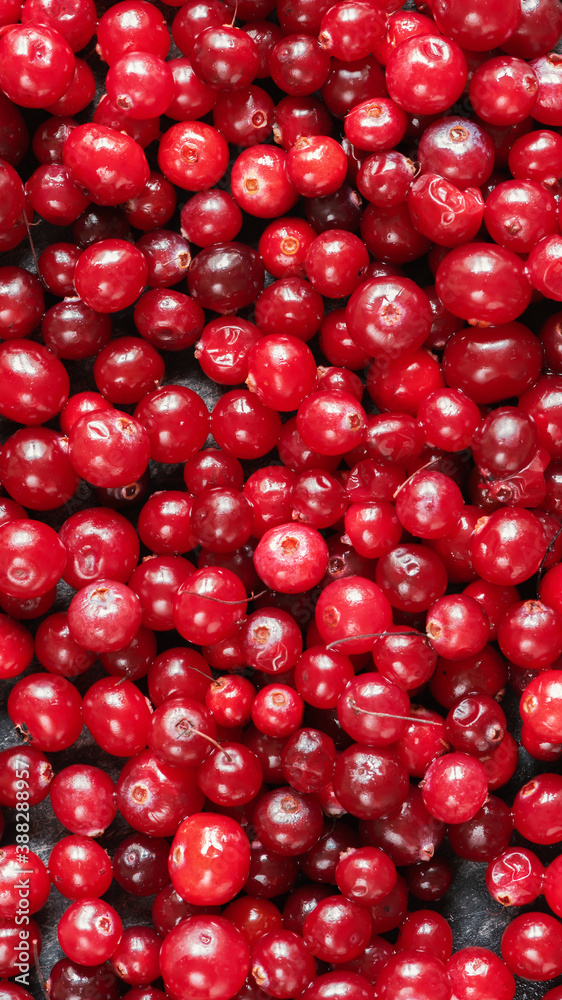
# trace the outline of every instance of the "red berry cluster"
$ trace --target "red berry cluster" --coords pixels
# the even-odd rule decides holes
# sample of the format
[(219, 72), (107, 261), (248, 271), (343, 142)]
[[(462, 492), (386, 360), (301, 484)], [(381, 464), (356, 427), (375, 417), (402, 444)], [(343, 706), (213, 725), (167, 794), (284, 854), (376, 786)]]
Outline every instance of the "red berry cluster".
[[(169, 0), (167, 6), (135, 0), (97, 6), (90, 0), (0, 0), (0, 252), (13, 252), (0, 265), (0, 678), (7, 681), (11, 744), (0, 752), (0, 798), (13, 842), (0, 849), (0, 1000), (31, 1000), (22, 982), (22, 936), (39, 961), (42, 931), (34, 918), (54, 888), (70, 902), (56, 928), (62, 952), (44, 987), (50, 1000), (488, 1000), (527, 998), (525, 982), (550, 983), (562, 974), (562, 757), (562, 311), (562, 73), (560, 0), (418, 0), (414, 10), (392, 0)], [(435, 904), (453, 884), (453, 856), (488, 866), (473, 869), (496, 905), (528, 908), (505, 925), (499, 951), (475, 944), (453, 952), (453, 931)], [(52, 844), (47, 867), (33, 848), (33, 807), (47, 799), (66, 834)], [(130, 924), (122, 897), (152, 898), (152, 924)], [(523, 722), (510, 733), (501, 700), (508, 683)], [(112, 859), (98, 840), (122, 823)], [(535, 776), (512, 790), (520, 755)], [(28, 242), (34, 258), (20, 267)], [(562, 1000), (556, 984), (544, 998)]]

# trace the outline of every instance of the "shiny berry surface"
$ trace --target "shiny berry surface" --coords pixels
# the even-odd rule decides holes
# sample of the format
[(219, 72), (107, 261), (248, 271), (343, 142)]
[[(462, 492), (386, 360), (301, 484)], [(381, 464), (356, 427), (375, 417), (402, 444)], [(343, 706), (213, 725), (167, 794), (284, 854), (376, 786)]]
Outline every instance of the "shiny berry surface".
[[(0, 730), (0, 1000), (84, 1000), (430, 1000), (556, 1000), (560, 1000), (562, 683), (562, 457), (561, 16), (559, 0), (416, 0), (406, 11), (398, 0), (119, 0), (0, 0), (0, 676), (5, 688)], [(25, 896), (15, 863), (31, 884)]]

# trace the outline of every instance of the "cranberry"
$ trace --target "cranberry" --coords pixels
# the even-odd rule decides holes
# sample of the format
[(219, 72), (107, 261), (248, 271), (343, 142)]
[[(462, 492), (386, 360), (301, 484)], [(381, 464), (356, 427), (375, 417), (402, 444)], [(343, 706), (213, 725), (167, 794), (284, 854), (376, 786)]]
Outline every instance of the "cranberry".
[(469, 946), (458, 951), (446, 961), (446, 965), (450, 980), (454, 984), (455, 992), (460, 1000), (475, 1000), (477, 996), (483, 1000), (512, 1000), (515, 994), (516, 984), (513, 975), (510, 970), (495, 953), (488, 949), (477, 946)]
[(204, 314), (202, 308), (191, 297), (173, 289), (150, 289), (141, 296), (134, 309), (134, 322), (141, 336), (159, 350), (179, 351), (195, 343), (204, 326)]
[(132, 417), (118, 410), (103, 412), (84, 413), (72, 426), (69, 436), (69, 456), (75, 470), (95, 486), (109, 488), (129, 485), (139, 479), (147, 467), (150, 456), (150, 443), (148, 435), (143, 426)]
[(257, 297), (263, 286), (263, 266), (256, 252), (243, 244), (233, 243), (215, 244), (202, 250), (192, 261), (188, 275), (188, 285), (190, 293), (201, 306), (222, 313), (229, 313), (252, 303)]
[(544, 844), (555, 843), (559, 836), (559, 817), (557, 812), (561, 791), (560, 775), (544, 772), (528, 782), (520, 789), (514, 801), (513, 814), (515, 828), (533, 843)]
[(1, 415), (15, 421), (33, 426), (49, 420), (61, 411), (67, 401), (69, 392), (69, 377), (63, 365), (49, 349), (26, 339), (18, 339), (0, 344), (0, 376), (3, 386), (3, 397), (0, 406)]
[(0, 57), (2, 65), (0, 72), (0, 84), (6, 96), (20, 106), (28, 108), (42, 108), (62, 98), (72, 80), (75, 62), (71, 47), (59, 31), (50, 27), (29, 23), (15, 26), (0, 39)]
[[(366, 976), (353, 971), (347, 971), (350, 967), (350, 962), (341, 965), (337, 964), (342, 971), (334, 971), (317, 976), (313, 983), (308, 987), (302, 995), (307, 1000), (324, 1000), (336, 994), (342, 997), (358, 1000), (368, 1000), (372, 994), (372, 987)], [(360, 960), (352, 960), (352, 963)]]
[[(147, 282), (148, 268), (145, 257), (140, 249), (123, 240), (108, 239), (100, 241), (85, 249), (77, 262), (74, 277), (76, 289), (83, 301), (93, 310), (102, 313), (113, 313), (133, 304), (138, 298)], [(119, 281), (114, 277), (117, 270), (119, 274)]]
[(61, 529), (60, 537), (67, 551), (67, 560), (63, 576), (66, 582), (77, 589), (104, 576), (124, 582), (128, 580), (137, 563), (140, 549), (138, 538), (128, 520), (117, 512), (102, 508), (93, 510), (81, 511), (70, 516)]
[(111, 956), (120, 940), (122, 932), (122, 923), (118, 914), (109, 904), (100, 899), (93, 898), (74, 902), (63, 915), (58, 926), (58, 935), (60, 946), (71, 960), (86, 966), (97, 965), (105, 961)]
[(11, 597), (29, 599), (43, 596), (55, 585), (61, 577), (67, 561), (66, 549), (53, 529), (47, 525), (33, 520), (20, 519), (4, 523), (0, 527), (0, 551), (2, 555), (2, 569), (0, 573), (0, 590)]
[(231, 180), (232, 193), (239, 207), (254, 216), (261, 218), (273, 218), (288, 212), (298, 200), (298, 193), (287, 173), (286, 156), (284, 152), (273, 147), (258, 144), (241, 152), (233, 166)]
[(142, 926), (132, 926), (124, 930), (119, 944), (111, 957), (111, 966), (125, 983), (134, 985), (146, 983), (147, 979), (151, 981), (160, 975), (159, 954), (161, 943), (161, 939), (154, 929)]
[(413, 182), (408, 192), (408, 206), (412, 220), (417, 230), (429, 239), (441, 246), (451, 247), (474, 239), (479, 231), (484, 212), (484, 202), (478, 189), (469, 187), (462, 191), (445, 179), (436, 174), (424, 173)]
[(161, 13), (144, 0), (123, 0), (104, 13), (98, 25), (97, 37), (101, 57), (110, 64), (129, 51), (148, 51), (157, 54), (163, 59), (167, 56), (170, 40), (165, 21)]
[[(44, 753), (31, 745), (6, 748), (0, 752), (0, 762), (2, 766), (0, 781), (0, 804), (13, 808), (21, 799), (17, 793), (22, 790), (18, 787), (19, 780), (26, 780), (28, 784), (28, 793), (27, 802), (32, 806), (44, 800), (49, 793), (49, 788), (53, 778), (53, 770)], [(19, 772), (23, 774), (23, 778), (19, 778)]]
[[(242, 987), (250, 966), (250, 953), (248, 945), (238, 928), (229, 920), (221, 916), (197, 914), (184, 920), (167, 935), (160, 954), (160, 968), (167, 989), (180, 994), (188, 989), (194, 1000), (228, 1000)], [(225, 964), (222, 960), (227, 953), (230, 961)]]
[(408, 915), (401, 926), (397, 940), (398, 950), (403, 951), (411, 950), (428, 952), (444, 962), (451, 957), (453, 944), (452, 937), (452, 932), (448, 923), (441, 915), (432, 910), (423, 910)]
[(119, 581), (102, 578), (81, 588), (72, 600), (68, 612), (68, 623), (71, 637), (81, 645), (100, 653), (117, 650), (131, 642), (141, 625), (142, 613), (140, 603), (135, 593)]
[(111, 777), (99, 768), (88, 765), (76, 764), (65, 768), (56, 775), (50, 787), (51, 804), (55, 815), (72, 833), (87, 837), (100, 837), (116, 816), (117, 809), (115, 802), (115, 787)]
[(369, 262), (366, 248), (360, 239), (348, 231), (331, 228), (328, 232), (319, 234), (312, 243), (305, 258), (305, 270), (313, 288), (325, 296), (332, 298), (340, 298), (351, 294), (362, 282)]
[(380, 974), (377, 983), (377, 992), (382, 1000), (391, 1000), (400, 991), (412, 991), (421, 1000), (445, 1000), (451, 993), (445, 965), (440, 959), (426, 952), (415, 950), (404, 950), (390, 957)]
[(110, 860), (104, 849), (90, 837), (78, 835), (70, 835), (57, 842), (51, 851), (49, 858), (49, 872), (52, 882), (60, 893), (67, 898), (75, 900), (100, 896), (106, 892), (112, 882), (112, 868)]
[(69, 992), (94, 991), (99, 994), (100, 1000), (117, 1000), (119, 993), (118, 981), (117, 977), (109, 965), (105, 963), (89, 966), (74, 962), (67, 958), (63, 958), (55, 963), (51, 971), (48, 982), (48, 988), (52, 992), (53, 1000), (65, 1000)]
[(314, 979), (316, 968), (314, 959), (300, 935), (291, 930), (278, 929), (265, 934), (252, 944), (251, 957), (251, 977), (268, 995), (279, 998), (298, 993)]
[(79, 299), (58, 303), (50, 308), (44, 315), (41, 326), (41, 332), (46, 345), (55, 354), (62, 358), (70, 360), (81, 360), (95, 356), (109, 341), (111, 334), (111, 321), (109, 316), (92, 310)]
[(151, 711), (145, 698), (133, 682), (123, 678), (107, 677), (95, 682), (86, 693), (84, 704), (84, 719), (97, 744), (107, 752), (119, 756), (129, 756), (142, 750), (146, 747)]
[(544, 878), (544, 869), (536, 855), (528, 850), (521, 848), (506, 850), (489, 863), (486, 873), (486, 883), (488, 890), (494, 899), (506, 906), (515, 905), (523, 905), (533, 902), (541, 892)]
[(485, 770), (480, 761), (464, 753), (451, 753), (432, 761), (425, 775), (422, 792), (424, 802), (430, 813), (443, 822), (460, 823), (472, 819), (485, 802), (488, 792), (488, 784)]
[(408, 867), (406, 874), (406, 881), (410, 893), (419, 899), (429, 902), (433, 902), (442, 898), (448, 892), (453, 880), (453, 874), (450, 864), (443, 858), (435, 857), (430, 860)]
[(130, 759), (122, 770), (117, 785), (117, 802), (119, 810), (133, 829), (152, 837), (173, 837), (184, 816), (197, 812), (202, 806), (204, 798), (197, 785), (194, 771), (161, 762), (151, 751), (146, 750)]
[(173, 97), (173, 78), (170, 70), (161, 57), (151, 52), (126, 52), (111, 65), (106, 77), (107, 95), (113, 106), (136, 119), (145, 119), (156, 117), (165, 112)]
[(502, 45), (518, 28), (521, 18), (520, 4), (510, 1), (503, 9), (498, 3), (485, 10), (478, 2), (472, 2), (462, 11), (453, 11), (446, 0), (438, 0), (432, 12), (440, 29), (468, 50), (484, 51)]
[(453, 117), (445, 117), (429, 125), (421, 136), (418, 153), (422, 171), (439, 174), (461, 189), (480, 186), (489, 178), (494, 165), (494, 149), (492, 141), (482, 127), (468, 119)]
[[(0, 100), (0, 119), (1, 127), (0, 154), (2, 158), (15, 168), (21, 161), (29, 145), (29, 134), (23, 116), (17, 107), (3, 94)], [(20, 10), (16, 12), (14, 21), (9, 23), (15, 23)]]
[[(231, 636), (237, 629), (238, 624), (245, 615), (247, 600), (245, 590), (239, 579), (231, 570), (219, 568), (199, 569), (194, 573), (179, 587), (173, 604), (173, 616), (176, 629), (189, 641), (204, 645), (219, 642)], [(217, 616), (216, 601), (222, 606)]]
[(499, 854), (507, 848), (513, 831), (513, 825), (509, 810), (503, 801), (492, 794), (472, 819), (460, 824), (450, 824), (448, 833), (450, 842), (455, 852), (459, 857), (474, 861), (492, 861)]
[(455, 103), (462, 93), (467, 77), (467, 65), (463, 52), (456, 42), (434, 34), (410, 37), (393, 50), (389, 57), (386, 68), (386, 83), (391, 97), (409, 113), (429, 114), (442, 112)]
[(139, 195), (149, 179), (149, 170), (145, 155), (138, 143), (125, 134), (103, 125), (83, 124), (72, 130), (63, 146), (63, 161), (75, 183), (88, 191), (89, 195), (99, 205), (117, 205)]
[(329, 896), (319, 902), (316, 908), (306, 917), (303, 928), (304, 941), (315, 956), (325, 961), (336, 962), (346, 962), (358, 957), (368, 942), (371, 932), (371, 919), (367, 909), (342, 896)]
[(194, 70), (204, 84), (218, 91), (239, 91), (253, 82), (259, 66), (259, 52), (252, 38), (240, 29), (226, 24), (206, 27), (197, 33), (190, 54)]
[(560, 944), (562, 940), (562, 924), (551, 915), (535, 912), (530, 912), (513, 919), (504, 932), (501, 943), (502, 956), (510, 971), (523, 978), (543, 982), (555, 978), (562, 970), (562, 961), (560, 957)]
[[(250, 865), (250, 847), (246, 835), (236, 821), (227, 816), (200, 813), (185, 819), (176, 832), (170, 854), (170, 875), (175, 889), (186, 901), (200, 905), (213, 905), (229, 901), (240, 891), (248, 876)], [(205, 858), (202, 848), (210, 837), (215, 845), (212, 864)]]
[(384, 852), (374, 847), (364, 847), (356, 849), (352, 848), (341, 854), (335, 875), (338, 888), (348, 898), (362, 905), (375, 905), (389, 893), (395, 885), (397, 877), (395, 866)]
[(384, 748), (373, 749), (358, 743), (343, 752), (337, 761), (334, 776), (334, 789), (337, 797), (345, 809), (361, 819), (375, 819), (397, 810), (406, 797), (408, 789), (407, 773), (391, 750)]
[[(18, 882), (21, 877), (21, 859), (16, 845), (6, 845), (0, 852), (0, 912), (3, 918), (15, 918), (19, 911), (18, 903), (20, 896)], [(25, 857), (25, 865), (29, 872), (30, 879), (28, 897), (28, 906), (30, 915), (40, 909), (46, 901), (50, 890), (50, 880), (47, 870), (39, 857), (33, 851), (27, 850)]]
[[(444, 355), (444, 373), (448, 383), (462, 390), (478, 404), (496, 402), (514, 395), (520, 395), (536, 381), (540, 373), (541, 357), (537, 340), (528, 328), (519, 323), (510, 323), (487, 329), (470, 329), (454, 333), (447, 343)], [(512, 360), (507, 364), (508, 357)]]
[[(452, 250), (439, 266), (436, 277), (436, 290), (448, 310), (473, 324), (487, 323), (496, 325), (513, 322), (523, 312), (530, 302), (530, 285), (519, 260), (513, 252), (500, 247), (492, 248), (487, 244), (473, 243)], [(483, 268), (487, 276), (486, 286), (489, 293), (486, 298), (487, 304), (482, 304), (480, 285)], [(495, 297), (493, 289), (501, 286), (505, 293), (506, 283), (511, 288), (508, 296)]]
[(75, 291), (73, 278), (76, 265), (80, 252), (79, 247), (72, 243), (53, 243), (43, 250), (38, 259), (38, 272), (44, 284), (54, 295), (69, 296)]
[(560, 699), (560, 692), (557, 671), (543, 669), (540, 674), (529, 683), (522, 696), (520, 704), (520, 712), (524, 721), (538, 737), (551, 742), (557, 743), (560, 735), (559, 711)]

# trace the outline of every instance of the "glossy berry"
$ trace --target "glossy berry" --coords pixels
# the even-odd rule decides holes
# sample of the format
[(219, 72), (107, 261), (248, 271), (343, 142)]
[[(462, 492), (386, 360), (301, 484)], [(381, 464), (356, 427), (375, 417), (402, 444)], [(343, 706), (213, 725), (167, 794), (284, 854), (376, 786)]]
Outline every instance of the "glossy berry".
[(134, 309), (134, 323), (142, 337), (158, 349), (164, 350), (177, 351), (193, 345), (204, 327), (204, 314), (202, 308), (189, 296), (174, 289), (150, 289), (141, 296)]
[(148, 277), (148, 266), (141, 251), (125, 240), (101, 240), (85, 249), (77, 262), (74, 277), (77, 292), (86, 304), (95, 311), (103, 313), (113, 313), (133, 304), (142, 292)]
[[(18, 881), (21, 877), (20, 859), (16, 845), (5, 845), (0, 854), (0, 911), (3, 918), (15, 918), (18, 912)], [(30, 881), (28, 897), (30, 914), (35, 912), (43, 906), (48, 896), (50, 888), (50, 880), (45, 866), (39, 857), (33, 851), (29, 850), (26, 854), (26, 866), (29, 870)]]
[[(221, 916), (197, 914), (184, 920), (167, 935), (160, 954), (160, 967), (167, 990), (183, 992), (187, 988), (194, 1000), (229, 1000), (243, 985), (250, 966), (250, 950), (242, 934), (232, 922)], [(228, 964), (221, 964), (221, 958), (226, 954), (230, 955)], [(222, 972), (217, 976), (219, 966)]]
[[(452, 334), (447, 343), (444, 355), (444, 374), (448, 385), (461, 389), (478, 404), (499, 402), (513, 395), (519, 396), (537, 380), (541, 370), (541, 359), (536, 338), (527, 327), (515, 321), (498, 327), (466, 329)], [(487, 368), (486, 378), (482, 377), (483, 367)], [(514, 360), (509, 366), (506, 361), (508, 356)]]
[(170, 69), (159, 56), (150, 52), (137, 51), (124, 54), (111, 65), (106, 77), (107, 94), (113, 106), (136, 119), (146, 119), (158, 116), (165, 112), (173, 97), (173, 77)]
[[(219, 904), (230, 901), (240, 890), (248, 877), (250, 862), (250, 847), (246, 835), (238, 823), (229, 817), (211, 813), (197, 813), (183, 821), (176, 832), (171, 849), (169, 865), (171, 879), (176, 891), (187, 901), (200, 906)], [(214, 845), (213, 858), (209, 860), (201, 849), (211, 837)]]
[(2, 66), (0, 73), (0, 85), (5, 94), (18, 105), (29, 108), (41, 108), (53, 103), (62, 97), (72, 80), (75, 64), (72, 49), (62, 34), (52, 28), (31, 23), (18, 25), (0, 38), (0, 55)]
[(317, 388), (317, 368), (311, 351), (300, 339), (279, 335), (263, 336), (251, 349), (248, 356), (248, 375), (246, 382), (248, 386), (266, 406), (279, 410), (295, 410), (306, 396)]
[(305, 270), (312, 287), (326, 297), (335, 298), (342, 298), (349, 295), (361, 284), (368, 266), (368, 255), (365, 245), (357, 236), (344, 230), (332, 229), (317, 236), (310, 246), (305, 259)]
[(111, 966), (125, 984), (140, 985), (158, 978), (160, 972), (159, 955), (161, 944), (161, 938), (154, 929), (142, 925), (129, 927), (125, 929), (116, 950), (111, 957)]
[(272, 931), (263, 935), (252, 945), (251, 956), (251, 977), (267, 995), (279, 998), (284, 998), (300, 991), (314, 979), (316, 969), (313, 955), (308, 949), (302, 937), (293, 931), (284, 929)]
[(488, 866), (486, 873), (486, 883), (488, 890), (494, 899), (506, 906), (517, 905), (525, 905), (534, 901), (541, 892), (544, 878), (544, 869), (537, 856), (531, 851), (521, 848), (515, 849), (511, 848), (497, 856)]
[(376, 570), (376, 581), (391, 605), (403, 611), (414, 611), (427, 610), (435, 600), (443, 596), (447, 586), (447, 572), (444, 564), (438, 555), (426, 546), (409, 543), (397, 546), (379, 560)]
[[(516, 320), (530, 303), (530, 285), (520, 261), (512, 251), (476, 242), (452, 250), (438, 267), (436, 278), (437, 293), (449, 311), (475, 325), (486, 323), (498, 325)], [(481, 290), (481, 275), (484, 269), (487, 276), (486, 285), (488, 294), (483, 302)], [(501, 287), (505, 290), (507, 285), (510, 291), (500, 297), (494, 297), (493, 289)], [(460, 284), (456, 283), (462, 271)]]
[(240, 29), (226, 24), (219, 26), (210, 26), (205, 28), (196, 35), (190, 55), (194, 69), (198, 76), (207, 86), (219, 91), (237, 91), (251, 84), (259, 68), (259, 52), (252, 38)]
[(51, 351), (41, 345), (30, 341), (17, 339), (5, 342), (0, 347), (0, 376), (4, 385), (3, 397), (0, 407), (1, 415), (14, 421), (34, 426), (50, 419), (60, 411), (68, 399), (69, 387), (69, 378), (64, 366)]
[[(197, 785), (193, 769), (178, 768), (161, 762), (148, 750), (136, 755), (122, 769), (117, 786), (117, 801), (119, 810), (131, 827), (151, 837), (173, 837), (182, 819), (201, 809), (204, 798)], [(154, 810), (155, 802), (159, 808)]]
[(181, 385), (167, 385), (152, 390), (143, 395), (135, 410), (135, 418), (145, 430), (150, 442), (151, 456), (155, 461), (172, 463), (186, 460), (199, 449), (207, 437), (209, 426), (209, 416), (206, 407), (200, 397), (192, 390)]
[(224, 741), (220, 748), (209, 755), (198, 768), (198, 781), (201, 789), (209, 800), (219, 806), (241, 806), (252, 801), (261, 788), (263, 776), (262, 768), (256, 755), (244, 745)]
[(502, 955), (510, 971), (525, 979), (532, 979), (541, 982), (548, 981), (559, 975), (562, 968), (562, 961), (560, 960), (559, 943), (562, 939), (562, 924), (551, 915), (535, 912), (529, 912), (515, 918), (507, 927), (502, 937), (501, 946)]
[(408, 38), (392, 52), (386, 65), (386, 82), (391, 98), (406, 111), (411, 113), (428, 114), (442, 112), (454, 104), (463, 91), (467, 74), (466, 60), (457, 42), (435, 35), (429, 34)]
[(485, 610), (472, 598), (467, 595), (449, 595), (441, 598), (428, 610), (426, 630), (433, 647), (438, 654), (452, 660), (461, 659), (479, 652), (483, 649), (489, 637), (489, 625)]
[(343, 896), (330, 896), (318, 903), (314, 911), (307, 916), (303, 928), (303, 934), (305, 942), (313, 954), (325, 961), (339, 961), (344, 962), (358, 957), (370, 938), (370, 915), (365, 907), (360, 906)]
[(351, 849), (340, 856), (335, 875), (338, 888), (348, 898), (362, 905), (374, 905), (384, 898), (393, 888), (397, 878), (395, 866), (385, 853), (376, 847), (363, 847), (356, 850)]
[(86, 190), (97, 205), (117, 205), (139, 195), (149, 179), (149, 168), (143, 151), (136, 141), (119, 131), (97, 124), (83, 124), (72, 130), (63, 147), (63, 161), (75, 183)]
[(269, 586), (284, 593), (301, 593), (314, 587), (322, 579), (328, 562), (328, 551), (325, 542), (317, 530), (303, 524), (286, 525), (282, 524), (267, 531), (260, 540), (254, 556), (254, 562), (260, 578)]
[(212, 126), (196, 121), (173, 125), (160, 139), (158, 155), (158, 163), (161, 171), (170, 182), (183, 189), (190, 191), (200, 191), (208, 189), (218, 182), (224, 173), (228, 162), (228, 147), (225, 139)]
[(208, 645), (226, 639), (236, 631), (239, 622), (245, 615), (247, 600), (245, 590), (238, 577), (231, 570), (220, 568), (199, 569), (180, 586), (174, 602), (173, 613), (175, 626), (184, 638), (201, 645)]
[(82, 965), (90, 966), (97, 965), (107, 960), (116, 948), (122, 933), (122, 922), (116, 910), (107, 903), (97, 898), (74, 901), (63, 915), (58, 926), (58, 935), (60, 946), (70, 959)]
[(144, 0), (123, 0), (107, 11), (100, 19), (97, 35), (101, 58), (110, 64), (128, 51), (148, 51), (156, 53), (163, 58), (167, 55), (169, 46), (169, 34), (162, 14)]
[(70, 459), (77, 472), (97, 487), (110, 488), (129, 485), (139, 479), (146, 469), (150, 456), (150, 441), (144, 427), (132, 417), (118, 410), (98, 412), (81, 416), (72, 427), (69, 437), (69, 449)]
[(42, 596), (55, 586), (62, 575), (67, 559), (66, 551), (56, 532), (49, 526), (38, 521), (21, 519), (7, 522), (0, 526), (0, 552), (2, 556), (2, 570), (0, 574), (0, 589), (11, 597), (28, 599)]
[(107, 752), (116, 756), (130, 756), (144, 749), (146, 745), (150, 716), (150, 710), (146, 700), (134, 683), (122, 677), (104, 677), (92, 685), (86, 694), (84, 702), (84, 719), (97, 744)]
[(106, 892), (112, 882), (112, 869), (110, 860), (106, 852), (93, 838), (80, 835), (72, 835), (63, 838), (56, 843), (50, 853), (48, 867), (52, 882), (59, 892), (67, 898), (75, 900), (95, 896), (99, 897)]
[(492, 752), (501, 745), (506, 733), (506, 722), (504, 712), (495, 700), (486, 695), (474, 693), (458, 700), (449, 711), (446, 722), (446, 737), (455, 749), (479, 757)]
[(460, 1000), (476, 1000), (477, 996), (483, 1000), (512, 1000), (515, 994), (516, 986), (513, 976), (506, 964), (492, 951), (478, 946), (468, 946), (456, 952), (446, 963), (450, 979), (455, 983), (455, 990)]
[(435, 538), (452, 534), (457, 524), (463, 507), (462, 496), (459, 489), (453, 481), (441, 473), (425, 470), (419, 472), (409, 479), (399, 490), (396, 499), (396, 512), (403, 526), (413, 535), (422, 538)]
[(231, 188), (234, 199), (241, 209), (258, 218), (274, 218), (289, 212), (298, 199), (298, 193), (287, 173), (285, 152), (271, 146), (259, 144), (242, 151), (234, 163), (231, 176)]
[(488, 784), (485, 770), (482, 764), (473, 757), (460, 753), (454, 753), (440, 757), (431, 764), (426, 773), (422, 790), (423, 800), (430, 813), (443, 822), (461, 823), (471, 819), (483, 805), (487, 795)]
[(75, 764), (64, 768), (55, 776), (50, 788), (51, 805), (58, 820), (74, 834), (91, 837), (101, 836), (115, 817), (117, 809), (115, 803), (115, 787), (111, 777), (99, 768), (88, 765)]
[[(531, 512), (518, 507), (514, 507), (507, 510), (500, 510), (481, 519), (475, 529), (472, 550), (472, 558), (474, 569), (485, 579), (492, 583), (503, 585), (516, 585), (531, 576), (537, 570), (544, 555), (544, 537), (536, 516)], [(525, 538), (525, 553), (517, 548)]]

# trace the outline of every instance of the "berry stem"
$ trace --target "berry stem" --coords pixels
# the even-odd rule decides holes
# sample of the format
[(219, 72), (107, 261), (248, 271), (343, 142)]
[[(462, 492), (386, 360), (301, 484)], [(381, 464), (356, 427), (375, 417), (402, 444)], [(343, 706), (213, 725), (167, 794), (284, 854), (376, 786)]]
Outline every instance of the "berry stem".
[(379, 718), (386, 718), (410, 722), (415, 721), (422, 724), (440, 726), (442, 723), (427, 719), (419, 719), (414, 716), (406, 716), (382, 712), (374, 712), (363, 708), (356, 703), (353, 698), (349, 703), (349, 704), (353, 711), (359, 714), (365, 714)]
[(369, 633), (343, 637), (342, 639), (336, 640), (327, 645), (325, 648), (329, 650), (338, 646), (342, 643), (352, 641), (357, 639), (374, 638), (393, 636), (404, 637), (419, 635), (424, 641), (429, 641), (429, 638), (421, 633), (417, 634), (414, 632), (387, 632)]
[(195, 728), (188, 720), (182, 720), (176, 724), (176, 728), (178, 731), (177, 739), (189, 732), (189, 734), (198, 735), (209, 742), (218, 750), (224, 753), (229, 761), (233, 760), (228, 753), (218, 742), (208, 735)]

